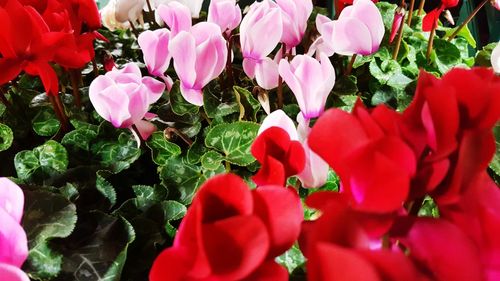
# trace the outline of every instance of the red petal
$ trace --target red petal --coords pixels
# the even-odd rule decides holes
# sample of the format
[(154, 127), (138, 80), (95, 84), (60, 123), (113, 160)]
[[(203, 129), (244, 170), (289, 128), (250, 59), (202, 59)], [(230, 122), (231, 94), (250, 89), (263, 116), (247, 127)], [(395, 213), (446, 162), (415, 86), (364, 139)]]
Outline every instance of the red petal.
[(250, 276), (241, 281), (285, 281), (289, 280), (289, 275), (287, 271), (283, 266), (279, 265), (273, 261), (267, 261), (262, 265)]

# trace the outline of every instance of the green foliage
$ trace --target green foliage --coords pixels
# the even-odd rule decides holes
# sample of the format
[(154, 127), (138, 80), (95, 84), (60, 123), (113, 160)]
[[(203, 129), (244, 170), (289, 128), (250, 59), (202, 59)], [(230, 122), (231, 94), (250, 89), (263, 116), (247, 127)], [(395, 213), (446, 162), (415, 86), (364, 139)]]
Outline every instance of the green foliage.
[(152, 153), (153, 161), (158, 165), (165, 165), (170, 158), (175, 157), (181, 154), (181, 149), (178, 145), (167, 140), (162, 132), (154, 132), (151, 136), (147, 143), (148, 147), (151, 149)]
[(68, 157), (66, 149), (56, 141), (50, 140), (44, 144), (33, 149), (32, 151), (26, 150), (17, 153), (14, 159), (14, 163), (18, 177), (24, 180), (28, 180), (35, 176), (39, 176), (50, 177), (62, 173), (67, 169), (68, 163)]
[(0, 123), (0, 152), (9, 149), (11, 146), (14, 138), (12, 130), (6, 125)]

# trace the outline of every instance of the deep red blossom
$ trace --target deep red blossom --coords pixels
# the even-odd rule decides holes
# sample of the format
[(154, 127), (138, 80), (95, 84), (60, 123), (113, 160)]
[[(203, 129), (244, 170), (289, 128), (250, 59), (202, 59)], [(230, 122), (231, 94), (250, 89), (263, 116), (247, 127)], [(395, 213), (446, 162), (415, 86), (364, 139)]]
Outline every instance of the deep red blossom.
[(300, 173), (305, 167), (305, 153), (300, 141), (291, 140), (289, 134), (281, 128), (277, 127), (271, 127), (259, 135), (252, 145), (251, 149), (251, 153), (261, 165), (260, 169), (252, 179), (258, 185), (274, 184), (284, 186), (287, 178), (293, 175)]
[(419, 160), (417, 176), (412, 183), (411, 198), (423, 197), (429, 192), (441, 205), (457, 202), (475, 177), (486, 169), (495, 152), (495, 143), (492, 128), (500, 116), (500, 78), (496, 77), (491, 70), (478, 68), (470, 70), (456, 69), (452, 70), (441, 79), (437, 79), (432, 75), (421, 71), (414, 100), (403, 114), (401, 129), (404, 138), (411, 146)]
[(377, 222), (377, 216), (361, 213), (351, 208), (349, 204), (342, 195), (329, 192), (317, 192), (307, 198), (306, 203), (311, 207), (321, 211), (321, 217), (314, 221), (304, 222), (303, 230), (300, 241), (300, 246), (307, 260), (308, 281), (320, 281), (333, 280), (337, 281), (368, 280), (424, 280), (412, 262), (398, 249), (382, 249), (382, 233), (375, 235), (369, 232), (366, 226)]
[(71, 38), (71, 34), (50, 31), (39, 14), (33, 8), (28, 6), (24, 7), (16, 0), (5, 0), (0, 7), (0, 24), (2, 27), (0, 30), (0, 52), (2, 56), (0, 59), (0, 84), (6, 83), (12, 80), (16, 77), (23, 71), (31, 75), (40, 76), (46, 92), (54, 95), (58, 93), (58, 79), (55, 72), (49, 63), (53, 60), (56, 50), (54, 47)]
[(408, 195), (410, 181), (416, 170), (416, 160), (413, 151), (399, 136), (398, 124), (400, 115), (381, 105), (370, 112), (358, 101), (351, 115), (338, 109), (333, 109), (324, 113), (315, 124), (309, 137), (309, 144), (312, 150), (324, 159), (339, 176), (341, 181), (341, 192), (347, 195), (351, 203), (361, 210), (378, 213), (384, 213), (396, 211), (401, 208)]
[(234, 175), (228, 174), (214, 177), (208, 181), (201, 187), (180, 226), (172, 247), (165, 250), (158, 256), (150, 272), (150, 281), (170, 280), (225, 280), (229, 281), (242, 280), (288, 280), (287, 270), (274, 262), (275, 257), (280, 255), (293, 245), (299, 234), (303, 214), (300, 200), (296, 191), (278, 186), (263, 186), (251, 191), (243, 180)]
[(450, 8), (452, 8), (458, 5), (459, 1), (460, 0), (442, 0), (440, 6), (427, 13), (424, 17), (422, 23), (422, 30), (427, 32), (432, 30), (432, 29), (437, 27), (438, 23), (439, 17), (444, 10)]

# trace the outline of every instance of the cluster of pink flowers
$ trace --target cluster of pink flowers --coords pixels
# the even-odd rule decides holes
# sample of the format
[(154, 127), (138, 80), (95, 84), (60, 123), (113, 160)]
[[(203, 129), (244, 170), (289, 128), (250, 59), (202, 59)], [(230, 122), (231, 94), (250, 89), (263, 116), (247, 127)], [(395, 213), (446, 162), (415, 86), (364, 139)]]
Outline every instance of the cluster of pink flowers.
[(2, 281), (29, 281), (28, 277), (20, 268), (28, 256), (28, 246), (26, 234), (24, 230), (20, 224), (23, 213), (24, 203), (24, 195), (21, 189), (13, 182), (6, 178), (0, 178), (0, 267), (0, 276)]

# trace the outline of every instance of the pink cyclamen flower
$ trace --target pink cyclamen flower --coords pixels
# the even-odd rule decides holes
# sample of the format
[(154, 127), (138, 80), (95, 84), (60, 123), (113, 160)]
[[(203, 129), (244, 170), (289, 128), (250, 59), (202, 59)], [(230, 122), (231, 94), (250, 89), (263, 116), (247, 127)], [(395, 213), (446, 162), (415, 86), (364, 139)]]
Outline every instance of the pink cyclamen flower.
[(491, 54), (491, 64), (493, 69), (495, 73), (500, 74), (500, 42), (498, 42), (496, 46), (493, 50)]
[(500, 0), (491, 0), (491, 3), (494, 8), (500, 11)]
[(20, 223), (22, 217), (24, 205), (24, 195), (21, 188), (7, 178), (0, 178), (0, 267), (0, 275), (3, 281), (29, 281), (28, 277), (20, 268), (28, 256), (28, 246), (26, 234)]
[(398, 7), (395, 11), (393, 20), (389, 42), (392, 43), (401, 26), (401, 24), (404, 24), (403, 21), (402, 21), (405, 15), (405, 9), (402, 7)]
[(286, 46), (288, 51), (293, 48), (300, 44), (307, 27), (307, 23), (308, 19), (311, 14), (313, 9), (313, 5), (311, 0), (276, 0), (276, 2), (282, 11), (283, 29), (281, 40)]
[(167, 88), (170, 89), (171, 85), (169, 77), (165, 76), (164, 74), (168, 68), (170, 63), (171, 57), (170, 53), (168, 51), (168, 47), (170, 39), (170, 31), (165, 28), (154, 30), (155, 31), (148, 30), (141, 33), (138, 38), (138, 43), (143, 53), (144, 61), (147, 67), (150, 74), (162, 78), (167, 84)]
[(307, 55), (297, 55), (290, 63), (284, 59), (281, 60), (279, 66), (279, 72), (281, 76), (295, 95), (302, 113), (305, 119), (317, 118), (324, 110), (327, 98), (335, 83), (335, 71), (329, 59), (325, 54), (320, 54), (321, 62)]
[(242, 19), (242, 15), (240, 7), (237, 5), (235, 0), (211, 0), (210, 5), (208, 11), (208, 16), (207, 21), (217, 24), (224, 33), (230, 34), (232, 30), (236, 28), (240, 23)]
[(89, 88), (89, 98), (98, 114), (118, 128), (129, 128), (133, 125), (137, 126), (143, 138), (146, 139), (154, 130), (153, 126), (145, 124), (142, 120), (148, 111), (149, 106), (160, 98), (165, 89), (165, 84), (150, 77), (143, 77), (139, 68), (135, 63), (128, 63), (121, 69), (115, 68), (111, 71), (99, 76), (93, 80)]
[(268, 0), (253, 3), (248, 12), (241, 22), (240, 29), (240, 40), (243, 57), (243, 68), (246, 74), (251, 78), (256, 78), (259, 85), (264, 88), (269, 89), (276, 87), (278, 80), (277, 69), (276, 65), (268, 56), (275, 48), (281, 39), (283, 31), (282, 12), (278, 5), (272, 1)]
[(192, 20), (190, 11), (188, 7), (178, 2), (170, 2), (167, 4), (161, 4), (157, 9), (157, 13), (160, 18), (166, 23), (170, 30), (170, 37), (171, 39), (176, 36), (179, 32), (184, 31), (189, 31), (192, 25)]
[(384, 24), (380, 12), (373, 2), (369, 0), (355, 0), (353, 5), (343, 9), (338, 19), (333, 21), (323, 22), (323, 26), (319, 29), (322, 39), (325, 44), (330, 44), (331, 49), (336, 53), (343, 55), (351, 55), (355, 54), (364, 55), (370, 55), (378, 50), (385, 32)]
[(203, 1), (204, 0), (150, 0), (153, 7), (158, 7), (163, 4), (164, 5), (166, 5), (170, 3), (175, 2), (179, 3), (187, 7), (187, 8), (190, 13), (191, 17), (195, 18), (199, 18), (199, 15), (202, 7)]
[(199, 106), (203, 105), (203, 101), (202, 88), (212, 80), (218, 77), (224, 69), (227, 59), (227, 49), (225, 39), (222, 37), (220, 27), (213, 23), (202, 22), (195, 25), (191, 28), (190, 32), (182, 31), (172, 39), (169, 45), (169, 50), (174, 60), (174, 68), (181, 82), (180, 86), (183, 97), (189, 102)]

